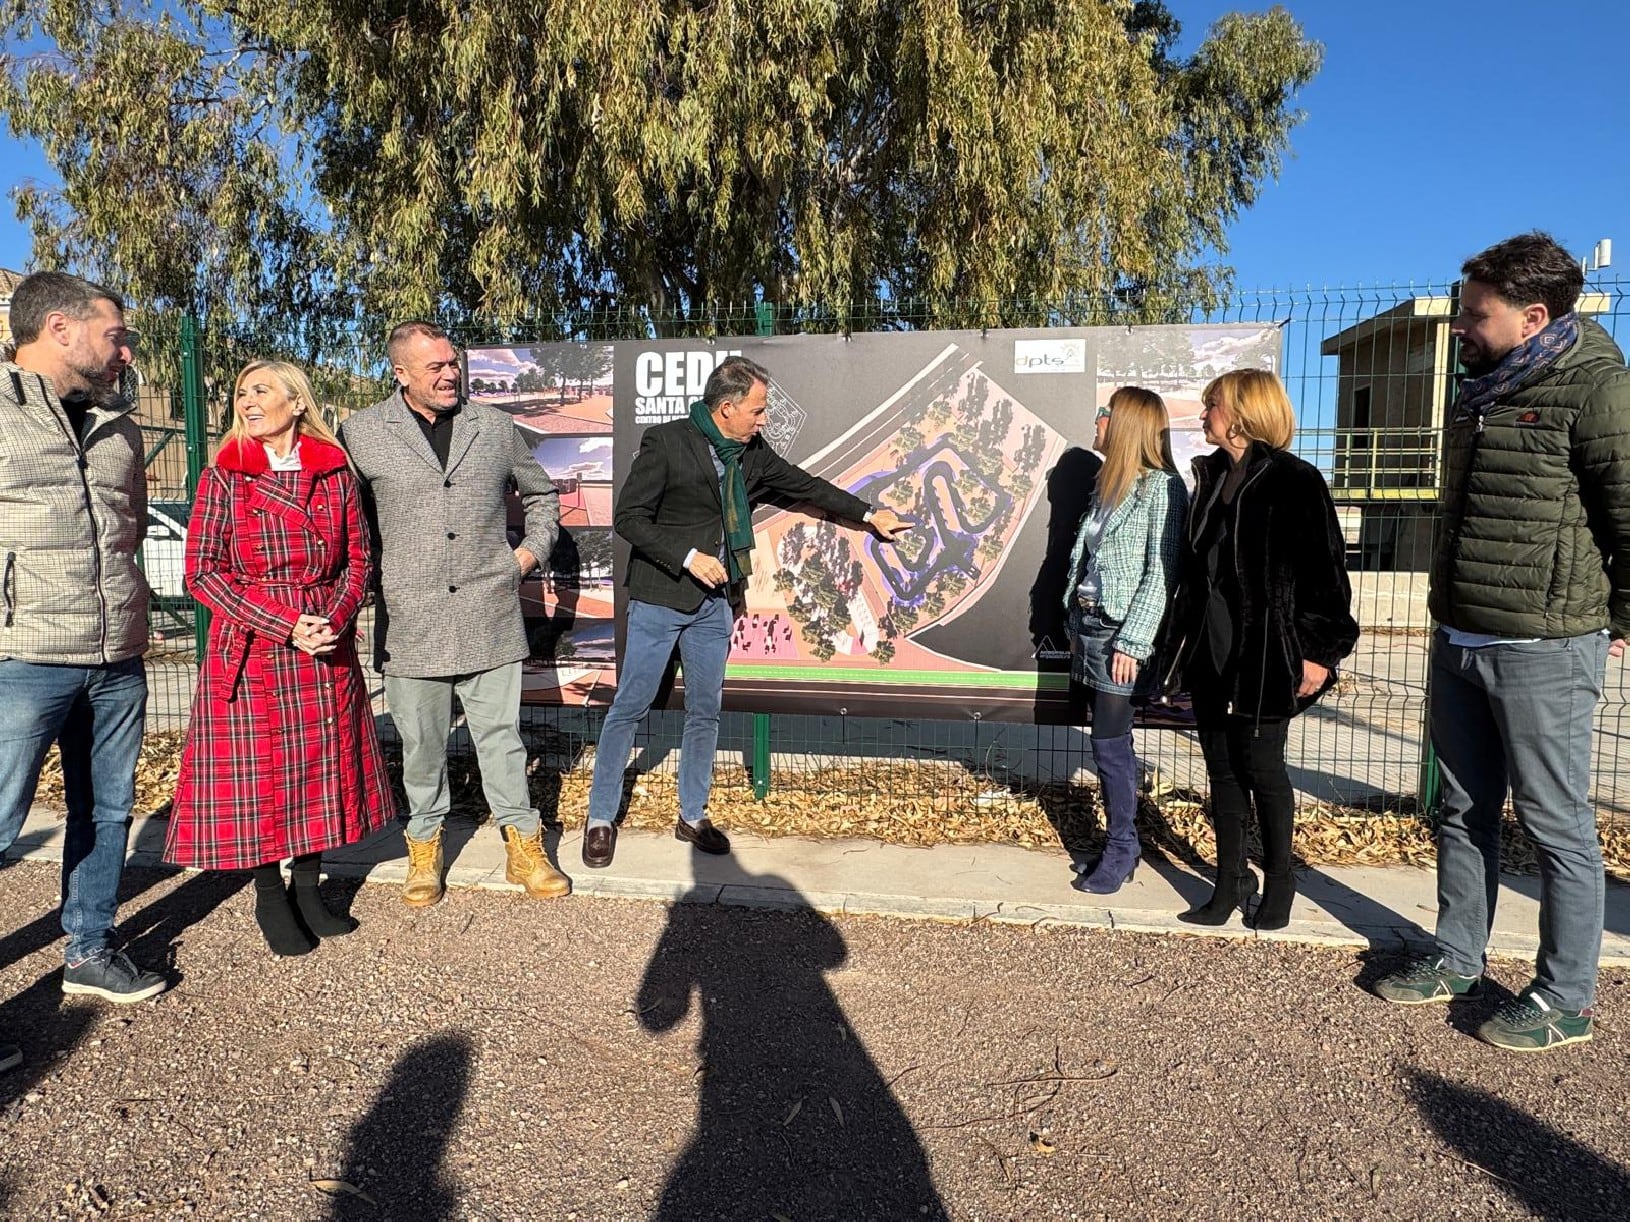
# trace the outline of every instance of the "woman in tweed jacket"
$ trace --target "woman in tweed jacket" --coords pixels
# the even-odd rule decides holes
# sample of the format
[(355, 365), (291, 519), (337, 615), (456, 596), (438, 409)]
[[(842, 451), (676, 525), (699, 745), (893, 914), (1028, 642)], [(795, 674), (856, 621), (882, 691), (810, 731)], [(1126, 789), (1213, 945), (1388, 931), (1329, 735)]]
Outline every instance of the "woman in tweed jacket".
[[(295, 955), (312, 951), (318, 938), (349, 933), (356, 923), (327, 911), (317, 892), (321, 851), (365, 838), (393, 819), (394, 805), (355, 644), (355, 623), (371, 574), (369, 542), (355, 478), (331, 430), (315, 413), (311, 387), (301, 370), (281, 362), (252, 362), (236, 383), (234, 424), (198, 488), (186, 546), (186, 587), (214, 616), (196, 691), (164, 855), (172, 862), (203, 868), (250, 870), (254, 881), (256, 920), (274, 954)], [(279, 862), (291, 856), (292, 885), (285, 891)]]
[(1100, 894), (1115, 893), (1131, 877), (1141, 853), (1135, 826), (1139, 773), (1131, 732), (1133, 695), (1142, 682), (1154, 679), (1149, 664), (1175, 578), (1187, 507), (1187, 490), (1170, 453), (1168, 412), (1160, 396), (1139, 387), (1122, 387), (1097, 414), (1094, 447), (1104, 455), (1093, 500), (1078, 528), (1065, 595), (1072, 649), (1072, 697), (1090, 705), (1091, 741), (1107, 829), (1106, 849), (1097, 861), (1078, 866), (1075, 889)]

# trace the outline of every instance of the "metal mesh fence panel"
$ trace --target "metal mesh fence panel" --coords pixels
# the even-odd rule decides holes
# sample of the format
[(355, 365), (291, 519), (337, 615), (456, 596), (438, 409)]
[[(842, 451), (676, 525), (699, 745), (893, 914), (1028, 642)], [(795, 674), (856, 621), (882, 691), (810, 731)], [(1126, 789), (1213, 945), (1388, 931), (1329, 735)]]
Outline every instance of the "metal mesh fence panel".
[[(1293, 781), (1306, 800), (1369, 810), (1411, 811), (1431, 780), (1425, 726), (1428, 619), (1426, 589), (1439, 491), (1441, 430), (1454, 396), (1455, 351), (1449, 329), (1458, 293), (1449, 282), (1374, 288), (1242, 291), (1217, 308), (1140, 313), (1123, 302), (1014, 307), (969, 305), (952, 312), (957, 319), (1002, 323), (1274, 323), (1282, 329), (1284, 380), (1299, 414), (1293, 449), (1327, 475), (1346, 537), (1355, 613), (1364, 631), (1335, 691), (1293, 725), (1288, 751)], [(1091, 774), (1086, 733), (1073, 727), (890, 718), (776, 715), (770, 718), (770, 783), (801, 788), (818, 804), (865, 796), (928, 810), (997, 809)], [(828, 311), (752, 305), (695, 318), (664, 318), (634, 309), (483, 324), (449, 321), (449, 331), (463, 345), (831, 331), (838, 326)], [(298, 351), (251, 351), (256, 338), (219, 328), (203, 336), (207, 414), (214, 434), (228, 421), (230, 387), (237, 367), (252, 356), (279, 355), (300, 362), (312, 373), (326, 410), (337, 420), (377, 400), (390, 389), (381, 334), (344, 333), (305, 338)], [(173, 407), (175, 319), (144, 322), (150, 455), (156, 502), (185, 511), (185, 488), (176, 482), (180, 412)], [(184, 727), (194, 673), (189, 608), (178, 598), (159, 598), (154, 610), (154, 731)], [(1612, 663), (1596, 723), (1595, 800), (1604, 820), (1630, 818), (1630, 773), (1620, 763), (1627, 711), (1622, 668)], [(523, 719), (540, 767), (565, 771), (589, 766), (600, 714), (579, 708), (528, 704)], [(1140, 729), (1138, 753), (1164, 785), (1203, 794), (1206, 773), (1192, 732), (1176, 729)], [(721, 806), (752, 799), (753, 714), (725, 714), (714, 791)], [(642, 731), (632, 763), (637, 770), (671, 772), (677, 763), (681, 713), (657, 711)], [(1580, 308), (1625, 344), (1626, 284), (1598, 277), (1588, 287)], [(926, 321), (899, 310), (876, 325), (896, 329)], [(1084, 401), (1077, 445), (1090, 442), (1091, 409)]]

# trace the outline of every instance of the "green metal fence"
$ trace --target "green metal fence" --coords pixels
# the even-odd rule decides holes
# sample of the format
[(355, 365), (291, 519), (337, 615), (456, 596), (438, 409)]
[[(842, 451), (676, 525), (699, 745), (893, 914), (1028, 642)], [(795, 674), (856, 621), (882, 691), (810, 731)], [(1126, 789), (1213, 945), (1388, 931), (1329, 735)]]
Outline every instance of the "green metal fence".
[[(1294, 450), (1327, 473), (1347, 538), (1357, 617), (1365, 631), (1335, 693), (1294, 724), (1289, 750), (1293, 781), (1308, 800), (1376, 810), (1414, 810), (1434, 792), (1434, 771), (1424, 736), (1428, 621), (1425, 582), (1436, 516), (1440, 429), (1453, 396), (1454, 345), (1448, 329), (1458, 294), (1449, 282), (1386, 287), (1239, 292), (1220, 309), (1143, 317), (1124, 303), (964, 307), (958, 316), (1002, 323), (1272, 322), (1283, 329), (1284, 379), (1300, 416)], [(828, 716), (727, 714), (721, 732), (721, 759), (715, 799), (725, 806), (761, 795), (771, 779), (835, 801), (860, 794), (950, 810), (970, 804), (999, 809), (1043, 784), (1087, 775), (1091, 756), (1082, 730), (1067, 727)], [(180, 419), (146, 422), (154, 447), (173, 454), (178, 424), (185, 437), (184, 501), (213, 437), (227, 419), (227, 396), (237, 367), (252, 356), (283, 355), (307, 367), (327, 404), (341, 417), (382, 397), (389, 384), (380, 335), (339, 335), (287, 352), (256, 351), (250, 336), (221, 329), (200, 331), (176, 318), (143, 320), (147, 387), (179, 387)], [(696, 319), (658, 318), (640, 310), (473, 325), (447, 319), (450, 331), (465, 344), (832, 331), (831, 313), (759, 304)], [(202, 619), (170, 599), (155, 611), (154, 730), (183, 728), (195, 670), (194, 656)], [(1596, 723), (1595, 798), (1605, 819), (1630, 819), (1630, 749), (1624, 749), (1626, 702), (1621, 669), (1614, 663)], [(527, 725), (543, 767), (585, 767), (598, 730), (599, 714), (578, 708), (527, 706)], [(1178, 730), (1141, 731), (1138, 753), (1170, 784), (1203, 792), (1205, 770), (1192, 734)], [(1627, 282), (1594, 277), (1580, 306), (1625, 344), (1630, 338)], [(670, 770), (677, 760), (680, 714), (657, 712), (643, 735), (637, 768)], [(1077, 442), (1090, 438), (1093, 408), (1084, 402)], [(898, 328), (914, 321), (895, 314), (878, 325)]]

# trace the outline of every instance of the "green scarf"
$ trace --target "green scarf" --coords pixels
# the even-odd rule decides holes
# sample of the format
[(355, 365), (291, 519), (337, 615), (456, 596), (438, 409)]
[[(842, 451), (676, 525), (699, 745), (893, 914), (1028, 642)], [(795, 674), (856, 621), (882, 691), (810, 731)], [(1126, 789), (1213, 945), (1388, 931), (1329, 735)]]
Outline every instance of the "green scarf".
[(747, 443), (728, 439), (720, 432), (704, 402), (695, 400), (690, 406), (690, 420), (706, 439), (724, 466), (721, 495), (726, 546), (726, 558), (729, 580), (733, 585), (751, 574), (751, 555), (754, 539), (751, 520), (751, 511), (740, 460)]

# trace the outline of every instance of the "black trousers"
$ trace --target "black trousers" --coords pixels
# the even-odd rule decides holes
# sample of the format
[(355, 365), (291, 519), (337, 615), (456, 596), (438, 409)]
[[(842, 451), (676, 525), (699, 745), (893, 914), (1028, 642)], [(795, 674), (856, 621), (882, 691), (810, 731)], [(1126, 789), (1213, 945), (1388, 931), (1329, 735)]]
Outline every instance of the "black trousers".
[(1254, 807), (1262, 844), (1262, 868), (1268, 877), (1286, 877), (1290, 873), (1294, 799), (1285, 759), (1289, 720), (1281, 718), (1264, 719), (1227, 711), (1232, 681), (1206, 658), (1197, 658), (1187, 671), (1201, 749), (1206, 762), (1210, 792), (1210, 809), (1217, 835), (1219, 873), (1243, 874), (1245, 866), (1245, 829)]

